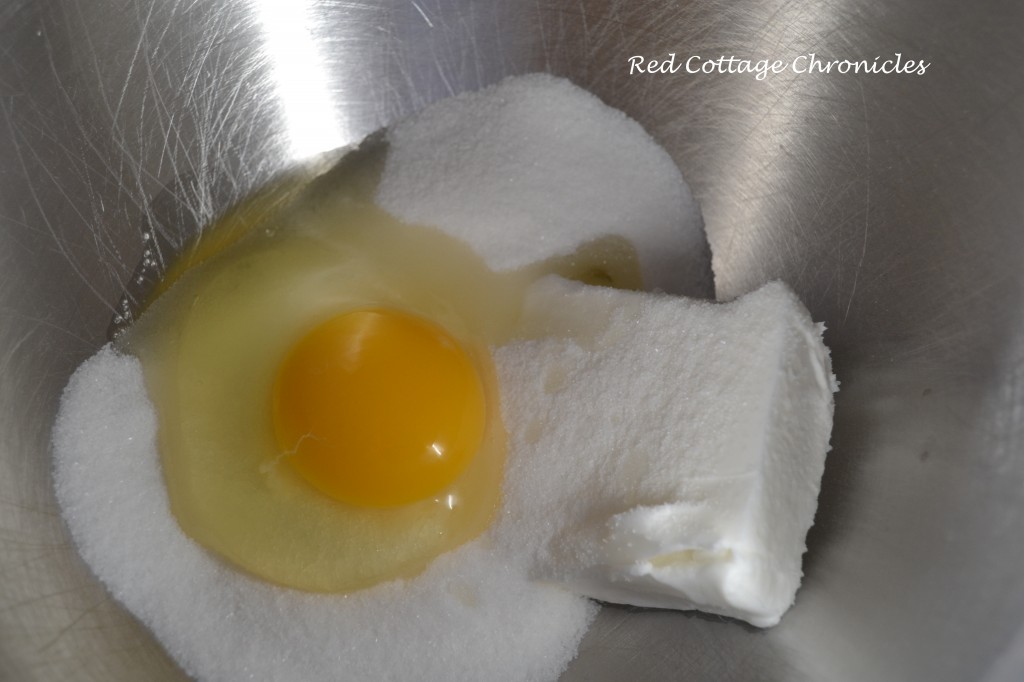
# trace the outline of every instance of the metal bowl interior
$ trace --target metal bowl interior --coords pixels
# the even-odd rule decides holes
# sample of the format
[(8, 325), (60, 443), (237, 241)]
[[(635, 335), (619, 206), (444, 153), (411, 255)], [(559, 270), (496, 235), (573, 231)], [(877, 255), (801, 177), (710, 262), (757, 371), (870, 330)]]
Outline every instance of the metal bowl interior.
[[(16, 0), (0, 8), (0, 377), (0, 678), (26, 680), (176, 680), (184, 677), (148, 634), (96, 583), (68, 540), (50, 491), (49, 432), (61, 390), (72, 369), (102, 343), (119, 297), (154, 230), (170, 244), (300, 158), (357, 140), (438, 98), (495, 82), (505, 75), (540, 70), (566, 76), (641, 122), (675, 159), (703, 205), (718, 297), (731, 298), (773, 278), (786, 280), (825, 323), (840, 382), (833, 442), (797, 604), (778, 627), (764, 632), (700, 614), (605, 608), (564, 679), (813, 680), (1018, 680), (1024, 677), (1024, 66), (1024, 10), (1012, 2), (718, 2), (384, 2), (278, 1), (32, 3)], [(792, 60), (813, 53), (823, 59), (904, 58), (931, 63), (924, 74), (778, 73), (759, 80), (749, 74), (630, 73), (630, 56), (665, 59), (673, 52), (681, 65), (689, 56)], [(153, 200), (162, 195), (187, 219), (171, 221)]]

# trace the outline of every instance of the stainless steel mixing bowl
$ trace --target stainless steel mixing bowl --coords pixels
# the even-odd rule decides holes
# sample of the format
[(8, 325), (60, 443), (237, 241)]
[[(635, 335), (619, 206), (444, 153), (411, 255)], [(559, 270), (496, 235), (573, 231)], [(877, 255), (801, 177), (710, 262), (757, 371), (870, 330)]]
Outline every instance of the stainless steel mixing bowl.
[[(201, 221), (304, 155), (350, 142), (442, 96), (492, 83), (504, 75), (539, 70), (567, 76), (638, 119), (673, 154), (703, 205), (719, 297), (732, 297), (774, 277), (789, 281), (827, 328), (840, 380), (833, 444), (797, 603), (779, 626), (765, 632), (695, 614), (606, 608), (564, 678), (571, 680), (980, 680), (1006, 682), (1024, 680), (1024, 352), (1024, 6), (1014, 2), (832, 0), (820, 2), (455, 1), (269, 0), (8, 2), (0, 9), (0, 678), (16, 680), (172, 680), (182, 676), (147, 633), (98, 586), (69, 543), (51, 493), (48, 439), (60, 391), (73, 367), (101, 344), (116, 301), (153, 232), (173, 242), (183, 229), (151, 202), (161, 196), (184, 218)], [(772, 73), (762, 81), (747, 74), (629, 73), (631, 56), (664, 59), (674, 52), (681, 66), (690, 56), (792, 60), (811, 53), (824, 60), (893, 56), (930, 62), (925, 75)]]

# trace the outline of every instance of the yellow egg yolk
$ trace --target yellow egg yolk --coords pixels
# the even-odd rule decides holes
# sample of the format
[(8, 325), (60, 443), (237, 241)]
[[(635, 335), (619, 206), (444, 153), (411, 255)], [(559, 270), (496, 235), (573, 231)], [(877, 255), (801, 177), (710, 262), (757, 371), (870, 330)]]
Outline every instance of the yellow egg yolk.
[(287, 462), (312, 486), (334, 499), (361, 506), (380, 507), (408, 504), (437, 494), (461, 474), (483, 443), (486, 417), (484, 388), (472, 359), (449, 333), (431, 322), (397, 310), (371, 309), (351, 311), (331, 318), (310, 331), (293, 346), (279, 369), (273, 392), (273, 419), (276, 441)]

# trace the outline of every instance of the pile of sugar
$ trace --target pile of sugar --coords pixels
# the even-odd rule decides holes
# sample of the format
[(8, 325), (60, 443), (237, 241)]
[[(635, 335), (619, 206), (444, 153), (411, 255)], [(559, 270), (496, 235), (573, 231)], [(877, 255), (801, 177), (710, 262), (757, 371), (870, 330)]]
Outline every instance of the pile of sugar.
[[(495, 541), (493, 532), (436, 560), (422, 576), (345, 596), (309, 595), (261, 583), (227, 568), (183, 535), (169, 512), (155, 442), (156, 423), (137, 362), (105, 348), (76, 372), (65, 393), (54, 434), (56, 489), (66, 520), (83, 557), (114, 596), (149, 627), (186, 672), (202, 679), (330, 680), (339, 679), (477, 680), (540, 680), (556, 678), (567, 665), (597, 608), (587, 599), (529, 580), (529, 556)], [(600, 234), (629, 232), (649, 285), (674, 290), (672, 255), (686, 251), (685, 235), (699, 233), (699, 218), (687, 188), (670, 159), (637, 124), (571, 84), (543, 75), (509, 80), (484, 92), (435, 105), (393, 133), (378, 202), (412, 222), (430, 224), (471, 239), (493, 265), (508, 267), (568, 251)], [(509, 241), (522, 219), (526, 236)], [(501, 524), (514, 522), (516, 514), (502, 514)], [(584, 192), (585, 200), (565, 200), (575, 192)], [(531, 110), (559, 114), (530, 117)], [(421, 186), (415, 176), (434, 178)]]
[[(700, 591), (688, 564), (653, 586), (645, 582), (644, 555), (621, 561), (607, 550), (659, 540), (659, 529), (629, 516), (669, 508), (689, 543), (707, 534), (712, 555), (725, 537), (732, 552), (761, 547), (782, 557), (779, 571), (798, 581), (804, 533), (811, 520), (831, 417), (828, 356), (812, 358), (820, 371), (809, 388), (817, 414), (809, 443), (796, 445), (802, 469), (782, 468), (762, 486), (751, 467), (771, 466), (802, 434), (773, 427), (785, 420), (775, 406), (796, 401), (809, 380), (786, 359), (787, 342), (804, 351), (820, 348), (820, 332), (785, 287), (775, 285), (727, 306), (592, 288), (545, 280), (531, 294), (527, 320), (544, 338), (516, 342), (495, 351), (510, 446), (500, 517), (483, 537), (435, 560), (423, 575), (348, 595), (310, 595), (261, 583), (227, 568), (183, 535), (169, 512), (155, 445), (156, 422), (137, 361), (105, 348), (76, 372), (66, 391), (54, 433), (56, 491), (69, 526), (85, 560), (115, 596), (149, 627), (186, 672), (202, 679), (311, 680), (552, 680), (564, 670), (597, 609), (593, 603), (553, 583), (596, 596), (634, 601), (662, 585)], [(647, 285), (673, 291), (680, 283), (671, 258), (684, 250), (697, 213), (677, 170), (639, 126), (564, 81), (533, 75), (438, 104), (394, 130), (377, 200), (402, 218), (439, 227), (472, 243), (494, 267), (505, 269), (566, 252), (600, 235), (624, 233), (636, 247)], [(731, 594), (693, 595), (676, 603), (749, 617), (778, 612), (779, 604), (747, 604), (731, 592), (727, 565), (708, 578), (699, 556), (695, 575)], [(713, 460), (725, 447), (736, 470), (715, 473)], [(765, 522), (796, 517), (785, 534), (773, 538)], [(786, 507), (791, 489), (803, 496), (794, 511)], [(772, 570), (766, 570), (768, 583), (740, 582), (771, 592)], [(785, 584), (777, 591), (789, 602), (793, 593)], [(772, 446), (753, 446), (759, 436)]]
[(442, 100), (388, 132), (390, 150), (375, 200), (381, 207), (406, 222), (438, 226), (471, 246), (495, 271), (512, 270), (555, 256), (570, 255), (580, 244), (612, 234), (626, 238), (636, 249), (646, 289), (687, 294), (687, 285), (701, 278), (686, 268), (705, 252), (700, 212), (679, 170), (667, 153), (633, 120), (565, 80), (539, 73), (505, 80), (499, 87)]
[(485, 537), (438, 558), (425, 573), (409, 581), (387, 583), (349, 595), (317, 595), (281, 588), (250, 578), (224, 565), (184, 535), (171, 515), (157, 455), (155, 413), (145, 391), (139, 361), (105, 348), (77, 369), (66, 391), (54, 435), (58, 500), (82, 556), (115, 597), (152, 630), (168, 652), (189, 675), (205, 680), (553, 680), (571, 659), (596, 607), (561, 589), (529, 582), (522, 556), (502, 550)]

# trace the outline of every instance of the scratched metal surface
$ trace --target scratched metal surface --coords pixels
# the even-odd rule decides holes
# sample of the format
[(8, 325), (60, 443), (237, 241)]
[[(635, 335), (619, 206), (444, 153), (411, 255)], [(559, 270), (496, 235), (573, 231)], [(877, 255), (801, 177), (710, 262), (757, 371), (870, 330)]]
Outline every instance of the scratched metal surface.
[[(641, 121), (676, 158), (704, 207), (719, 296), (731, 297), (773, 277), (787, 280), (827, 326), (842, 386), (817, 525), (812, 531), (799, 601), (780, 626), (764, 632), (698, 615), (606, 608), (564, 679), (809, 680), (1024, 680), (1024, 59), (1022, 10), (1013, 2), (831, 0), (827, 2), (504, 2), (296, 2), (216, 0), (207, 3), (68, 0), (57, 4), (11, 0), (0, 7), (0, 676), (14, 680), (175, 680), (183, 677), (150, 636), (99, 587), (70, 546), (49, 489), (48, 433), (60, 390), (73, 367), (101, 344), (118, 296), (144, 250), (143, 232), (154, 229), (171, 242), (182, 237), (179, 225), (147, 222), (152, 198), (178, 176), (192, 179), (177, 191), (180, 211), (199, 223), (303, 154), (349, 142), (450, 92), (486, 85), (507, 74), (542, 69), (570, 77)], [(776, 75), (763, 82), (737, 75), (627, 75), (629, 55), (718, 54), (789, 59), (809, 51), (838, 58), (900, 53), (933, 63), (925, 76)]]

